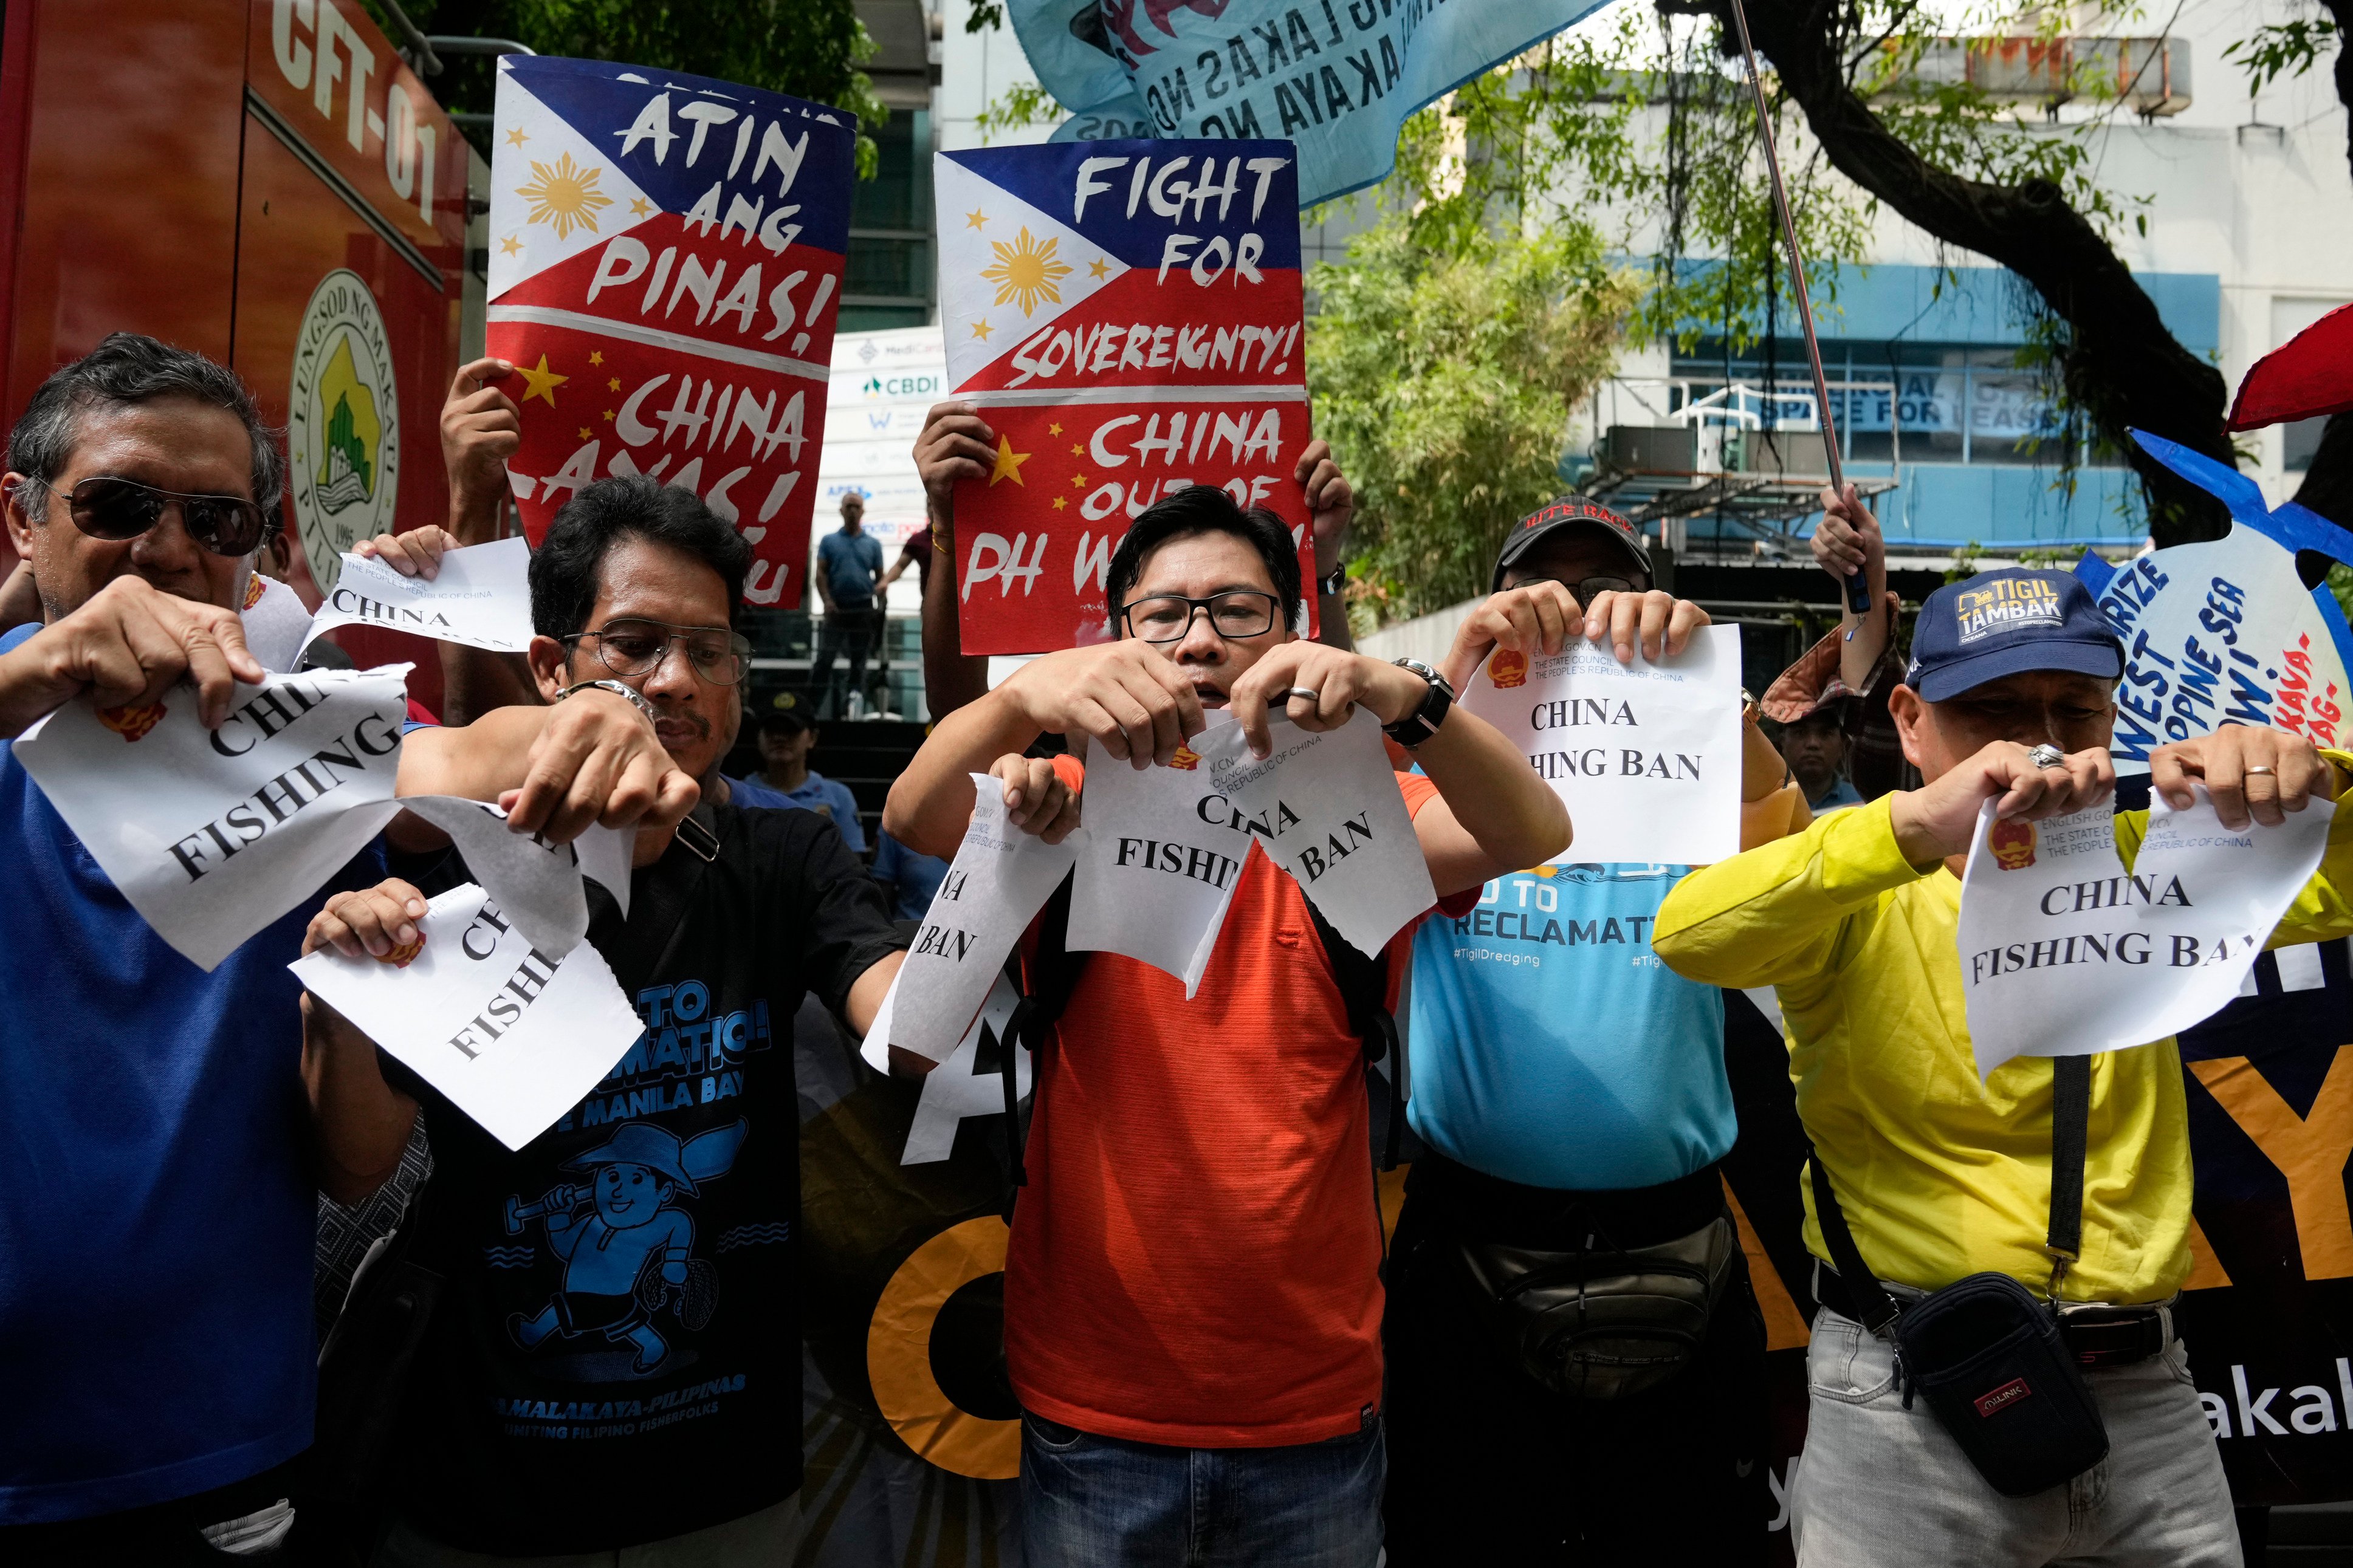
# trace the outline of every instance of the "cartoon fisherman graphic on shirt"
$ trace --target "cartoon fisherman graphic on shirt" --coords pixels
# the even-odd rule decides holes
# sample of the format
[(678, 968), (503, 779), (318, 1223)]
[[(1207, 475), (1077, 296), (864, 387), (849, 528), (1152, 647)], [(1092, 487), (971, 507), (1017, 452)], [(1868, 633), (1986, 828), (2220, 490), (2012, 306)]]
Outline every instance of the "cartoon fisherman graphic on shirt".
[(635, 1346), (634, 1372), (649, 1373), (669, 1355), (669, 1344), (652, 1322), (655, 1312), (667, 1307), (690, 1332), (704, 1326), (715, 1303), (714, 1272), (708, 1262), (691, 1258), (694, 1220), (674, 1205), (681, 1195), (696, 1195), (699, 1183), (723, 1175), (731, 1168), (749, 1129), (741, 1120), (684, 1141), (650, 1122), (624, 1123), (601, 1145), (564, 1161), (565, 1169), (595, 1170), (587, 1186), (562, 1184), (531, 1205), (511, 1195), (506, 1202), (506, 1231), (518, 1236), (529, 1218), (543, 1217), (550, 1247), (565, 1264), (562, 1288), (536, 1315), (511, 1314), (508, 1330), (522, 1348), (534, 1349), (554, 1334), (568, 1339), (592, 1332)]

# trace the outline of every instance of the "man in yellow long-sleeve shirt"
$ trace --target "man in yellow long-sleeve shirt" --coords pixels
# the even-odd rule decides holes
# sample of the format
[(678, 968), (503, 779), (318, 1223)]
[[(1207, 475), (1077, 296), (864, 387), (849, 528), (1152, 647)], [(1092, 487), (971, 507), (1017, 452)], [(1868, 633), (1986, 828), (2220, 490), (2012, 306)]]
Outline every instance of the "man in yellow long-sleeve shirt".
[[(1963, 866), (1983, 801), (2010, 817), (2051, 817), (2099, 805), (2115, 788), (2108, 748), (2124, 651), (2085, 588), (2065, 574), (2006, 571), (1944, 588), (1924, 605), (1907, 677), (1890, 707), (1924, 786), (1820, 820), (1809, 831), (1692, 873), (1662, 906), (1653, 949), (1675, 971), (1706, 984), (1777, 987), (1788, 1032), (1799, 1111), (1868, 1266), (1902, 1306), (1978, 1271), (2000, 1271), (2041, 1293), (2049, 1287), (2053, 1075), (2050, 1058), (2013, 1058), (1979, 1082), (1967, 1025), (1956, 936)], [(2003, 1498), (1978, 1475), (1923, 1401), (1907, 1409), (1890, 1344), (1862, 1329), (1851, 1292), (1823, 1261), (1810, 1363), (1810, 1430), (1791, 1516), (1801, 1568), (2053, 1563), (2240, 1564), (2228, 1487), (2167, 1309), (2188, 1272), (2192, 1182), (2179, 1053), (2170, 1039), (2093, 1058), (2080, 1260), (2063, 1276), (2061, 1299), (2142, 1309), (2108, 1317), (2107, 1351), (2084, 1371), (2111, 1440), (2109, 1458), (2067, 1484), (2026, 1499)], [(2151, 785), (2177, 807), (2192, 804), (2188, 780), (2203, 780), (2226, 826), (2276, 825), (2316, 795), (2332, 800), (2353, 773), (2353, 761), (2281, 731), (2233, 727), (2155, 752)], [(2334, 823), (2323, 866), (2271, 940), (2275, 946), (2353, 933), (2353, 812)], [(2139, 811), (2116, 817), (2119, 851), (2136, 858), (2147, 818)], [(1809, 1191), (1807, 1240), (1817, 1259), (1830, 1259)]]

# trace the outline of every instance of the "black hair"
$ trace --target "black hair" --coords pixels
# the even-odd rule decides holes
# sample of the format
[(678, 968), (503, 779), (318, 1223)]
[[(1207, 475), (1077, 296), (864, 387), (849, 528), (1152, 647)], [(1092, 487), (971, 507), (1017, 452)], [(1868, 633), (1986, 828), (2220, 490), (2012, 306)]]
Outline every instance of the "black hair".
[(609, 550), (625, 538), (637, 537), (679, 550), (710, 565), (723, 581), (731, 626), (739, 616), (742, 591), (754, 557), (750, 544), (689, 490), (638, 475), (598, 480), (581, 489), (559, 510), (530, 561), (528, 576), (534, 631), (544, 636), (562, 638), (583, 631), (596, 600), (601, 563)]
[(45, 518), (50, 483), (69, 463), (83, 411), (100, 405), (131, 406), (167, 397), (184, 397), (229, 412), (240, 419), (250, 442), (252, 498), (265, 514), (267, 537), (281, 526), (285, 470), (280, 433), (265, 424), (251, 392), (233, 372), (205, 356), (138, 333), (119, 331), (107, 336), (92, 352), (52, 373), (36, 391), (9, 435), (7, 467), (34, 482), (19, 488), (18, 501), (28, 520)]
[(1110, 561), (1105, 580), (1113, 628), (1117, 631), (1121, 606), (1138, 582), (1145, 557), (1163, 544), (1175, 540), (1211, 533), (1228, 533), (1249, 542), (1261, 557), (1283, 610), (1282, 623), (1295, 627), (1302, 610), (1302, 579), (1291, 527), (1263, 508), (1242, 509), (1224, 489), (1212, 485), (1196, 485), (1172, 491), (1145, 509), (1120, 542)]

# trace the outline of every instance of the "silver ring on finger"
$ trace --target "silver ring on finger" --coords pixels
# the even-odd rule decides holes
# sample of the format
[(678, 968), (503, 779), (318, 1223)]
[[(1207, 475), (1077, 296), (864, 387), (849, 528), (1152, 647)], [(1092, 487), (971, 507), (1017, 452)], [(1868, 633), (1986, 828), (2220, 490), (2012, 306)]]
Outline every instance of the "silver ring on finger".
[(2034, 746), (2028, 753), (2028, 761), (2038, 769), (2046, 770), (2065, 766), (2065, 754), (2056, 746), (2046, 742)]
[(1280, 695), (1286, 703), (1293, 700), (1302, 700), (1313, 704), (1320, 703), (1320, 690), (1294, 687), (1284, 690)]

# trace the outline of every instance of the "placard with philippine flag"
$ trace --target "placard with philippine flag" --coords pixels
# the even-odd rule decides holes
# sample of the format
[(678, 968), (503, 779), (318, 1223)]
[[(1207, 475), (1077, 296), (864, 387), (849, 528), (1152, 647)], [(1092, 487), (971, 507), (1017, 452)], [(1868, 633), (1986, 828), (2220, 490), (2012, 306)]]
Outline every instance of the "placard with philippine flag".
[(723, 81), (601, 62), (507, 55), (499, 58), (490, 221), (487, 350), (518, 367), (507, 388), (522, 410), (522, 446), (507, 466), (527, 535), (536, 545), (561, 504), (595, 479), (639, 473), (691, 490), (753, 544), (755, 559), (744, 593), (748, 604), (797, 606), (802, 597), (855, 163), (855, 124), (826, 107)]
[(1242, 505), (1267, 508), (1291, 527), (1304, 582), (1314, 576), (1310, 520), (1294, 470), (1309, 439), (1294, 150), (1285, 141), (1143, 141), (986, 148), (937, 154), (934, 175), (942, 252), (940, 291), (951, 396), (976, 405), (997, 437), (990, 473), (956, 486), (954, 544), (960, 566), (961, 641), (966, 654), (1034, 653), (1101, 641), (1113, 636), (1105, 591), (1109, 558), (1134, 519), (1162, 496), (1194, 483), (1220, 485)]

